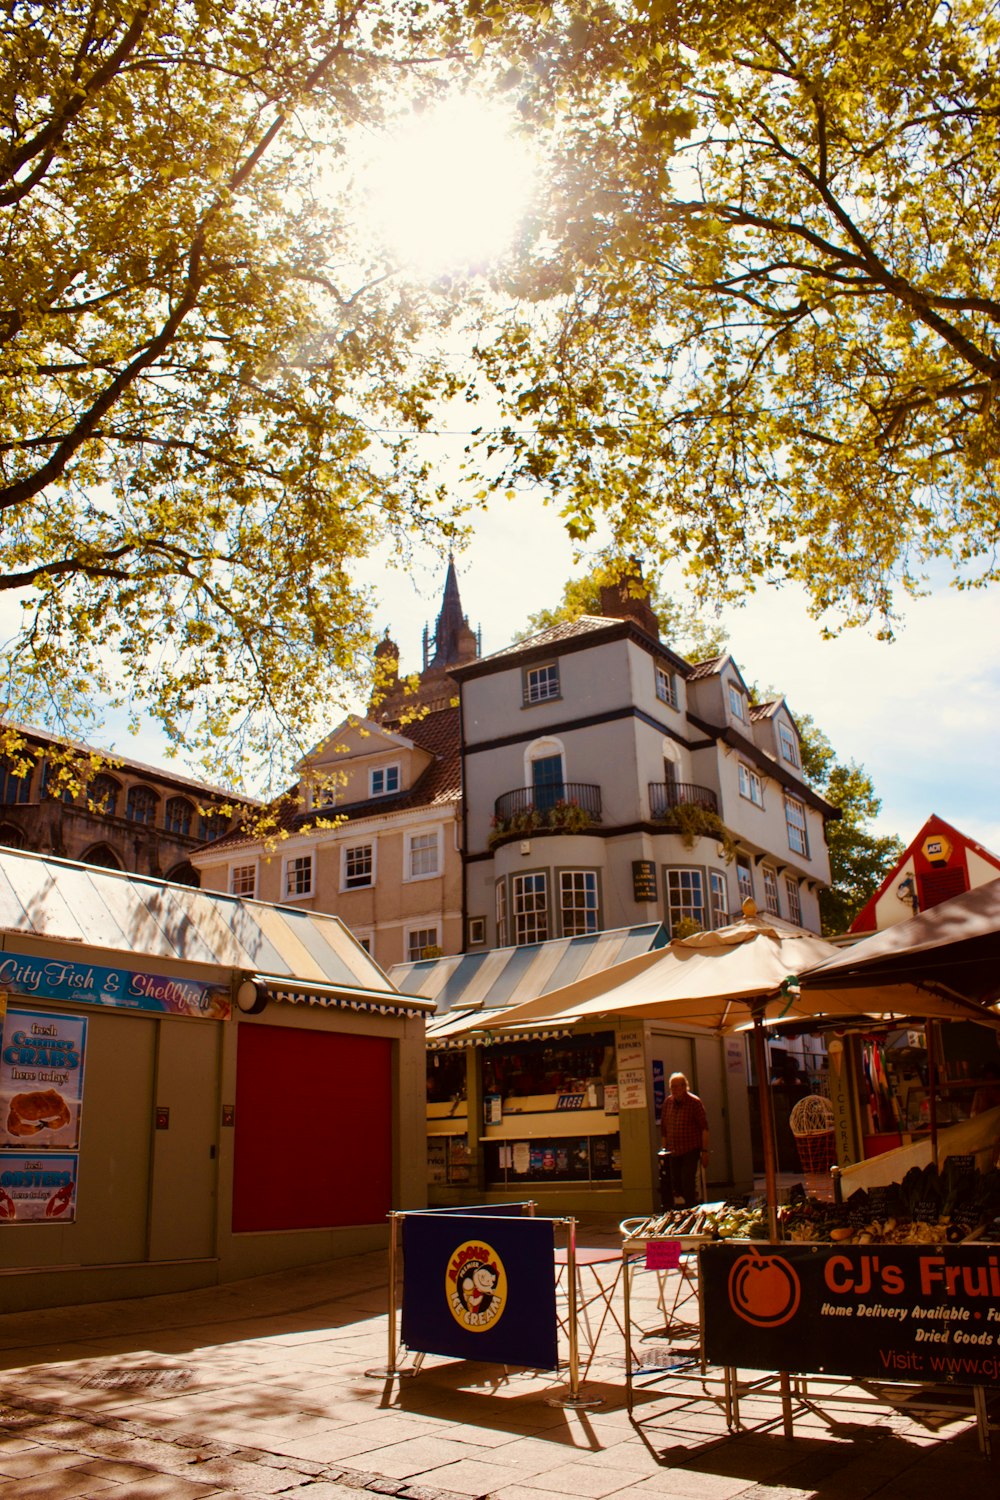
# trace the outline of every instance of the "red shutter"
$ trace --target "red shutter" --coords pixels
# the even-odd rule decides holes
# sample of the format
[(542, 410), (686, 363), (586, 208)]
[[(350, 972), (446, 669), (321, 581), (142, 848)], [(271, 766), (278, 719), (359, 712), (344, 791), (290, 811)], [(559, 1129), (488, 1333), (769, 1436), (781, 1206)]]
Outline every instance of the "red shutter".
[(392, 1137), (391, 1042), (386, 1039), (320, 1031), (242, 1024), (238, 1034), (233, 1213), (233, 1232), (296, 1229), (382, 1223), (392, 1206)]
[(960, 865), (938, 870), (932, 870), (918, 877), (919, 890), (918, 895), (920, 911), (926, 910), (966, 891), (968, 887), (965, 871)]

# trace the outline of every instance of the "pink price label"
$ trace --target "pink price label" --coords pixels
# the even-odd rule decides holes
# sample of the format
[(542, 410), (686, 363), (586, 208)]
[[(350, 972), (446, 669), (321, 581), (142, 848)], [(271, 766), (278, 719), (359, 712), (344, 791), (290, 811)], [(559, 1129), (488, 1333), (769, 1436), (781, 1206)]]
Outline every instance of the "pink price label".
[(645, 1268), (649, 1269), (666, 1270), (679, 1268), (680, 1262), (681, 1245), (679, 1240), (673, 1239), (665, 1239), (648, 1242), (646, 1248)]

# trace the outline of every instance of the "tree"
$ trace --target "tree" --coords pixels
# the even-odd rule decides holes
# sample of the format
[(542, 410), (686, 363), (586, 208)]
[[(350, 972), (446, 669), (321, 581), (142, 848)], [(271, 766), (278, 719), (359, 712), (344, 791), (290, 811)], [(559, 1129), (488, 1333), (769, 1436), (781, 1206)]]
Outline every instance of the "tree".
[[(720, 654), (726, 647), (726, 635), (719, 625), (693, 606), (677, 604), (664, 590), (660, 579), (654, 577), (645, 581), (652, 607), (658, 618), (661, 638), (678, 653), (701, 661)], [(562, 601), (554, 607), (544, 608), (528, 616), (527, 627), (514, 637), (518, 640), (565, 621), (571, 621), (583, 615), (601, 615), (601, 585), (616, 583), (621, 575), (621, 565), (612, 562), (595, 564), (584, 576), (567, 581), (563, 588)]]
[(2, 714), (72, 728), (86, 704), (117, 693), (218, 764), (235, 742), (265, 761), (277, 733), (306, 743), (368, 669), (370, 599), (354, 580), (352, 567), (376, 545), (404, 553), (417, 536), (441, 543), (456, 525), (408, 442), (455, 384), (430, 355), (410, 363), (415, 338), (450, 315), (449, 299), (408, 289), (354, 239), (344, 207), (350, 185), (342, 155), (350, 131), (375, 122), (404, 79), (414, 92), (438, 86), (454, 51), (456, 6), (327, 0), (69, 0), (57, 6), (4, 6), (0, 162), (0, 542), (4, 589), (21, 604), (22, 622), (6, 652)]
[(822, 925), (825, 935), (844, 932), (898, 860), (906, 846), (896, 835), (877, 835), (869, 825), (882, 806), (869, 774), (855, 762), (840, 763), (830, 742), (809, 715), (798, 715), (795, 722), (799, 731), (803, 773), (811, 785), (840, 811), (840, 818), (826, 824), (826, 835), (831, 867), (831, 885), (819, 895)]
[(963, 585), (997, 579), (1000, 514), (1000, 12), (991, 0), (861, 0), (847, 8), (825, 0), (723, 0), (708, 7), (690, 0), (583, 0), (547, 7), (479, 0), (479, 28), (506, 55), (526, 119), (549, 132), (554, 159), (551, 209), (528, 268), (507, 287), (534, 300), (530, 314), (514, 309), (502, 337), (482, 341), (481, 362), (505, 400), (509, 421), (483, 441), (504, 463), (497, 485), (526, 480), (550, 486), (582, 540), (609, 516), (618, 550), (685, 560), (701, 586), (740, 592), (765, 580), (796, 580), (832, 621), (877, 619), (889, 634), (898, 590), (916, 589), (933, 559), (949, 559)]

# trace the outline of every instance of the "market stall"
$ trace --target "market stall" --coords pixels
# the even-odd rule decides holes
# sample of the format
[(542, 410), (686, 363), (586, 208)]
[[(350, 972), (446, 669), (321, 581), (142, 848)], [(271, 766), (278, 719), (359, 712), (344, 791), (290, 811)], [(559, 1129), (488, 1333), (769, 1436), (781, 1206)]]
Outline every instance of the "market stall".
[(338, 919), (28, 854), (0, 850), (0, 1311), (183, 1290), (384, 1245), (387, 1213), (395, 1206), (423, 1204), (424, 1021), (431, 1004), (400, 995)]
[[(881, 935), (799, 977), (795, 1007), (801, 1017), (843, 1015), (839, 1040), (848, 1045), (841, 1084), (831, 1076), (835, 1115), (854, 1109), (859, 1160), (841, 1167), (839, 1201), (806, 1197), (771, 1211), (766, 1227), (759, 1210), (702, 1210), (695, 1223), (625, 1225), (623, 1255), (641, 1243), (648, 1265), (672, 1234), (695, 1233), (701, 1241), (697, 1257), (701, 1316), (700, 1358), (723, 1369), (723, 1396), (733, 1425), (739, 1425), (739, 1370), (776, 1372), (788, 1432), (795, 1398), (820, 1376), (870, 1381), (887, 1401), (899, 1387), (910, 1404), (941, 1405), (940, 1389), (965, 1391), (984, 1454), (990, 1450), (989, 1398), (1000, 1386), (1000, 1174), (994, 1166), (1000, 1116), (990, 1065), (997, 1048), (996, 998), (1000, 985), (996, 958), (999, 885), (956, 901), (957, 913), (938, 908), (901, 935)], [(907, 1082), (919, 1086), (922, 1109), (913, 1118)], [(854, 1088), (846, 1106), (836, 1098), (846, 1079)], [(757, 1391), (773, 1377), (764, 1373), (750, 1382)]]

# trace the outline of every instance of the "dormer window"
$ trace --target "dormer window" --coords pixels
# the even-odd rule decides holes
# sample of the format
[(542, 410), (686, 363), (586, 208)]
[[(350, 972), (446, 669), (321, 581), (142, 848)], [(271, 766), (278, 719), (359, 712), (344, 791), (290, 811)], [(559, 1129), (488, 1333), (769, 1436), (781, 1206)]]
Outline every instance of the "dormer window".
[(526, 706), (559, 698), (560, 694), (559, 672), (558, 663), (553, 662), (542, 666), (527, 668), (524, 673), (523, 682), (523, 701)]
[(783, 760), (793, 767), (798, 768), (800, 763), (796, 738), (791, 728), (786, 722), (779, 720), (777, 728), (780, 753)]
[(747, 720), (746, 699), (745, 695), (737, 685), (730, 681), (728, 685), (728, 698), (730, 710), (734, 717), (744, 724)]
[(400, 768), (398, 764), (394, 764), (370, 770), (370, 779), (369, 790), (371, 798), (385, 796), (398, 792), (400, 788)]

